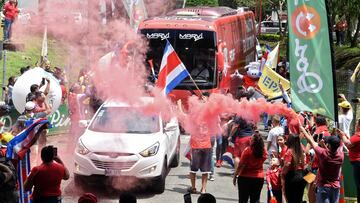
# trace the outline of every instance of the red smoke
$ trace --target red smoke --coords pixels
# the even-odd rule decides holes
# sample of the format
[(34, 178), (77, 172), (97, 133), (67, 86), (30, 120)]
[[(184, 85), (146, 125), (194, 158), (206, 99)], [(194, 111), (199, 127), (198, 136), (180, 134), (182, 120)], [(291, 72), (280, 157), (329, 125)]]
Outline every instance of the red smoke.
[[(13, 32), (15, 37), (20, 39), (29, 35), (33, 35), (42, 36), (44, 30), (45, 24), (47, 25), (49, 38), (54, 38), (58, 41), (67, 46), (70, 60), (65, 64), (73, 64), (74, 69), (70, 72), (76, 74), (84, 66), (80, 64), (87, 64), (87, 68), (91, 68), (93, 81), (99, 94), (103, 99), (112, 98), (127, 102), (131, 104), (137, 102), (141, 96), (149, 95), (145, 91), (144, 87), (149, 73), (144, 64), (147, 47), (146, 42), (140, 35), (136, 34), (132, 28), (128, 25), (128, 20), (123, 18), (115, 19), (105, 25), (101, 24), (101, 19), (98, 15), (99, 11), (97, 1), (88, 1), (93, 3), (89, 5), (87, 4), (81, 4), (71, 1), (67, 1), (61, 4), (56, 4), (52, 1), (46, 1), (48, 4), (45, 10), (44, 17), (40, 16), (32, 21), (30, 25), (26, 26), (15, 24)], [(271, 115), (280, 114), (287, 116), (290, 120), (295, 117), (295, 113), (285, 105), (279, 103), (271, 104), (262, 99), (255, 101), (251, 101), (243, 100), (239, 102), (228, 95), (216, 94), (212, 94), (206, 102), (201, 101), (195, 96), (189, 98), (189, 110), (185, 115), (181, 112), (167, 99), (157, 91), (152, 92), (155, 102), (142, 110), (147, 114), (161, 113), (165, 120), (169, 120), (171, 116), (176, 115), (186, 131), (193, 136), (200, 135), (199, 126), (204, 124), (208, 129), (210, 134), (214, 135), (220, 133), (219, 124), (219, 117), (224, 113), (235, 113), (247, 120), (255, 123), (260, 120), (260, 116), (264, 111)], [(166, 12), (166, 8), (173, 7), (174, 1), (158, 0), (153, 1), (146, 0), (148, 12), (150, 16), (161, 14)], [(118, 44), (117, 54), (111, 66), (107, 66), (99, 65), (98, 59), (105, 54), (115, 49)], [(84, 13), (84, 22), (80, 24), (76, 24), (69, 13), (77, 9)], [(121, 51), (122, 47), (130, 42), (127, 49)]]

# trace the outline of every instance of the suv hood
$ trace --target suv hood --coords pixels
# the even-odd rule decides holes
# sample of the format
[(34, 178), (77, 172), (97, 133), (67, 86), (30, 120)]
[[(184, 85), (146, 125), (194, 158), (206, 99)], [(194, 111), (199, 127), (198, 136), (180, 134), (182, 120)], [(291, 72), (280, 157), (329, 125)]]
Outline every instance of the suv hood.
[(131, 153), (136, 154), (148, 148), (157, 142), (161, 143), (160, 138), (161, 140), (161, 133), (159, 132), (150, 134), (116, 133), (109, 133), (97, 132), (86, 130), (84, 134), (79, 138), (85, 147), (92, 152), (110, 152), (127, 153)]

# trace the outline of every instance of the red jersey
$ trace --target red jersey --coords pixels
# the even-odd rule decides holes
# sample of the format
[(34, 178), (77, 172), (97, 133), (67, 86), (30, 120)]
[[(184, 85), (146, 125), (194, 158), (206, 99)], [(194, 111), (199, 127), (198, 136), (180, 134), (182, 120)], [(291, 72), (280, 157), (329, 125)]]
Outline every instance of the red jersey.
[(249, 87), (257, 87), (257, 81), (259, 80), (249, 77), (251, 76), (245, 75), (244, 74), (243, 81), (243, 86), (247, 89)]
[(251, 136), (248, 136), (244, 137), (237, 137), (235, 143), (234, 148), (234, 152), (233, 156), (236, 157), (241, 157), (242, 153), (245, 149), (246, 147), (250, 146), (251, 140)]
[(344, 159), (344, 155), (342, 150), (338, 149), (336, 153), (332, 153), (327, 149), (322, 148), (318, 146), (314, 148), (315, 153), (318, 158), (318, 165), (319, 169), (317, 175), (317, 186), (320, 187), (325, 187), (340, 188), (340, 172)]
[(279, 154), (279, 159), (284, 160), (285, 155), (287, 150), (287, 146), (285, 144), (282, 148), (281, 146), (281, 152)]
[(353, 147), (349, 148), (349, 157), (350, 161), (360, 161), (360, 132), (356, 132), (350, 139), (351, 144), (352, 142), (352, 146)]
[(245, 166), (243, 170), (240, 172), (239, 176), (247, 177), (260, 178), (264, 178), (264, 175), (263, 164), (267, 157), (267, 152), (265, 148), (264, 149), (263, 157), (262, 158), (258, 158), (254, 156), (252, 149), (249, 147), (247, 147), (243, 152), (241, 156), (239, 165), (243, 165)]
[(304, 170), (305, 166), (305, 157), (304, 155), (304, 160), (300, 160), (300, 162), (296, 167), (293, 159), (293, 150), (289, 148), (286, 152), (284, 158), (284, 163), (290, 163), (289, 169), (290, 171), (299, 170)]
[(273, 170), (271, 168), (267, 169), (266, 173), (266, 177), (267, 183), (270, 183), (272, 188), (272, 190), (280, 191), (281, 189), (281, 180), (280, 176), (281, 172), (281, 168), (279, 166), (277, 169)]
[(39, 197), (59, 196), (61, 195), (60, 184), (61, 186), (61, 181), (65, 175), (65, 168), (63, 165), (53, 162), (52, 162), (48, 164), (44, 164), (44, 163), (39, 166), (34, 167), (31, 171), (29, 178), (31, 177), (33, 178), (34, 190), (33, 194), (34, 198)]
[(18, 8), (16, 8), (18, 7), (14, 5), (16, 4), (10, 4), (12, 3), (9, 2), (5, 3), (3, 10), (4, 8), (4, 14), (6, 19), (11, 20), (15, 20), (15, 19), (17, 16), (19, 12)]

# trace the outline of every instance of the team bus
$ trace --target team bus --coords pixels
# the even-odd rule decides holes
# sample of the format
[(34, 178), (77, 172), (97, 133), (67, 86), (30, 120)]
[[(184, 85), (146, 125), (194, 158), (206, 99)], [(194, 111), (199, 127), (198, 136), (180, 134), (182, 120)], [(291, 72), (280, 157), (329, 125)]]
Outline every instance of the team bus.
[(232, 80), (230, 76), (236, 70), (243, 71), (245, 65), (255, 60), (256, 54), (256, 35), (254, 19), (254, 14), (250, 11), (240, 11), (225, 7), (195, 7), (174, 10), (161, 17), (155, 17), (142, 21), (139, 26), (139, 32), (149, 41), (149, 49), (146, 57), (148, 62), (151, 61), (151, 65), (156, 73), (160, 67), (166, 40), (170, 42), (191, 75), (196, 84), (194, 84), (190, 77), (186, 79), (171, 92), (170, 97), (176, 100), (180, 99), (185, 100), (192, 94), (198, 94), (197, 87), (202, 91), (232, 93), (236, 91), (238, 84)]

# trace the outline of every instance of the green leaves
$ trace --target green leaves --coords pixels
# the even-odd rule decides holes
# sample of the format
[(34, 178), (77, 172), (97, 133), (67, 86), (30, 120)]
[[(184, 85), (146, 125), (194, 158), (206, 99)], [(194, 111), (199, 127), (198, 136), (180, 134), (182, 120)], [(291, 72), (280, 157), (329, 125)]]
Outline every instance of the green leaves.
[(216, 0), (187, 0), (186, 3), (186, 7), (199, 6), (218, 6), (218, 1)]

